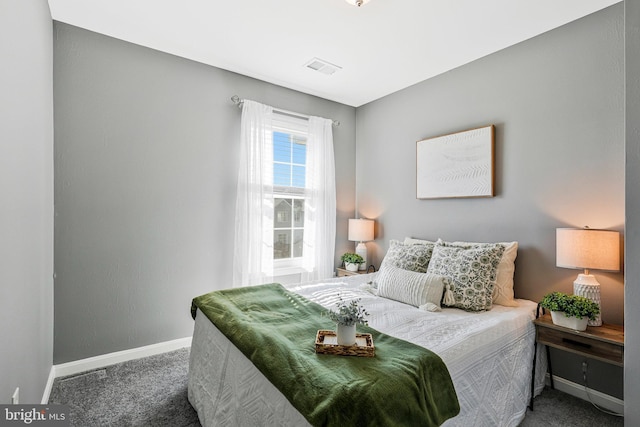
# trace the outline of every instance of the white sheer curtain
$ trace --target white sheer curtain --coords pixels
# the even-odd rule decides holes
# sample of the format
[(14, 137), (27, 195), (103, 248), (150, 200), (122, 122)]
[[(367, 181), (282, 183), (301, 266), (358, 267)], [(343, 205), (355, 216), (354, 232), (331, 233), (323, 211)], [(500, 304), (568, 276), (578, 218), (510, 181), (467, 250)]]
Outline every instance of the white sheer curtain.
[(334, 156), (332, 130), (332, 120), (311, 116), (309, 120), (306, 161), (306, 193), (305, 204), (303, 250), (304, 256), (302, 281), (325, 279), (333, 276), (336, 226), (336, 196)]
[(273, 218), (274, 214), (273, 195), (273, 157), (272, 124), (273, 108), (250, 100), (244, 100), (242, 109), (240, 159), (237, 189), (233, 270), (233, 286), (237, 287), (271, 282), (273, 278)]
[[(274, 274), (274, 253), (273, 134), (273, 108), (250, 100), (244, 100), (242, 113), (241, 128), (240, 162), (238, 176), (235, 225), (233, 272), (233, 286), (237, 287), (272, 282)], [(333, 277), (336, 223), (335, 171), (331, 120), (316, 117), (309, 117), (306, 154), (304, 226), (303, 239), (302, 282)]]

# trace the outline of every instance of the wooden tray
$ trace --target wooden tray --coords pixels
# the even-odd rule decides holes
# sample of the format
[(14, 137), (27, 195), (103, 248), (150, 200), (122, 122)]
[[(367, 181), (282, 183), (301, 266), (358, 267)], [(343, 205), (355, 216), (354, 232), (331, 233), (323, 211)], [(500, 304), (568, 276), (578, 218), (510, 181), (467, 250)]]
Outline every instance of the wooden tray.
[(372, 335), (368, 333), (356, 333), (356, 344), (351, 346), (337, 345), (337, 339), (336, 332), (329, 330), (318, 330), (315, 343), (315, 349), (316, 353), (347, 356), (370, 357), (375, 357), (375, 347), (373, 343)]

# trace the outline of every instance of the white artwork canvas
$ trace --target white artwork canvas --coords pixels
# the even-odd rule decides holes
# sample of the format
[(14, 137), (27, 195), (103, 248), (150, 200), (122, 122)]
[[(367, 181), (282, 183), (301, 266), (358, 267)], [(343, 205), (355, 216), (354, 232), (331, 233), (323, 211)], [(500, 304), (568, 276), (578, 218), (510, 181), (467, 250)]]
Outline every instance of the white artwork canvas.
[(494, 197), (494, 125), (489, 126), (437, 137), (421, 140), (416, 143), (417, 177), (416, 193), (418, 199), (480, 197)]

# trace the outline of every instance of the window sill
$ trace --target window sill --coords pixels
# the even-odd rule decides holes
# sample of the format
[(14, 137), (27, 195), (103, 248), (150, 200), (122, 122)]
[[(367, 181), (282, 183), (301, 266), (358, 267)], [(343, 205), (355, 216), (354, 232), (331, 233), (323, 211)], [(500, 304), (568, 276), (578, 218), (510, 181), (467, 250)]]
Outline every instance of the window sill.
[(293, 267), (286, 267), (274, 268), (273, 275), (276, 276), (285, 276), (289, 275), (300, 274), (306, 271), (304, 268), (296, 266), (291, 266)]

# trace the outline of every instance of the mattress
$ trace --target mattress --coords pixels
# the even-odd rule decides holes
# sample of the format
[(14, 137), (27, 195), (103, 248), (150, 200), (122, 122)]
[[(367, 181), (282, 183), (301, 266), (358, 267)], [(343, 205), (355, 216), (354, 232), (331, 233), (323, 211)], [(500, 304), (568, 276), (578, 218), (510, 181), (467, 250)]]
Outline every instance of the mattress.
[[(439, 312), (427, 312), (405, 304), (376, 296), (366, 290), (367, 284), (375, 278), (375, 273), (288, 286), (292, 290), (328, 308), (334, 307), (338, 300), (338, 293), (344, 299), (359, 298), (369, 313), (369, 325), (382, 332), (427, 348), (440, 356), (447, 366), (453, 381), (461, 408), (460, 415), (445, 422), (443, 426), (517, 426), (524, 417), (530, 397), (535, 331), (532, 321), (535, 317), (536, 303), (526, 300), (517, 300), (519, 307), (507, 307), (496, 305), (488, 312), (472, 313), (453, 308), (444, 308)], [(188, 397), (203, 426), (304, 426), (310, 424), (289, 402), (217, 328), (199, 310), (196, 316), (190, 358)], [(536, 368), (535, 395), (544, 388), (545, 357), (538, 357)]]

